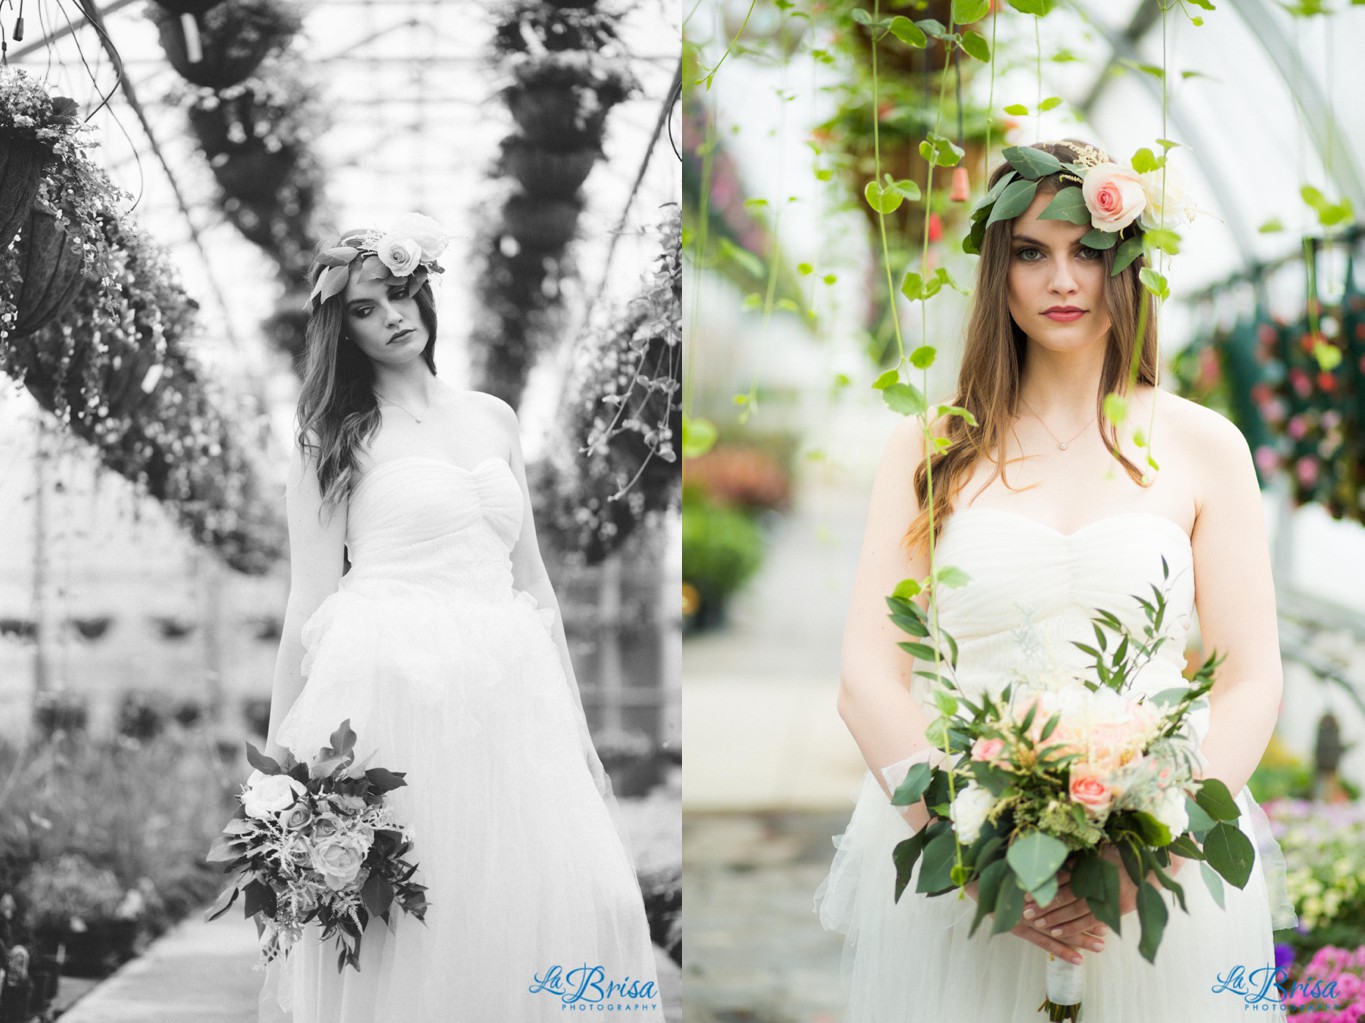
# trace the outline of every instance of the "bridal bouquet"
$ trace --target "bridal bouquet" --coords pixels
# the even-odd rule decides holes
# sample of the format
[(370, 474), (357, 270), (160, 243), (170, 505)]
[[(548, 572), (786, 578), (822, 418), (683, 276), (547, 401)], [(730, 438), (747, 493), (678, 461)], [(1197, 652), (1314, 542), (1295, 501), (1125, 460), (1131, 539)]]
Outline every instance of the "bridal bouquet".
[(287, 953), (311, 921), (320, 924), (323, 938), (337, 938), (339, 972), (349, 965), (358, 970), (361, 938), (371, 916), (389, 922), (393, 903), (420, 921), (427, 907), (424, 886), (411, 881), (418, 866), (404, 858), (413, 850), (411, 840), (385, 803), (385, 794), (406, 784), (402, 774), (354, 764), (355, 733), (346, 720), (309, 764), (299, 763), (289, 754), (282, 765), (247, 744), (248, 760), (255, 769), (238, 798), (242, 804), (213, 845), (208, 857), (235, 877), (208, 912), (207, 919), (216, 919), (242, 895), (246, 915), (256, 918), (264, 963)]
[[(899, 644), (919, 660), (940, 663), (941, 671), (917, 673), (944, 682), (934, 697), (941, 716), (930, 726), (930, 739), (949, 755), (946, 766), (914, 765), (893, 795), (893, 803), (905, 807), (923, 799), (931, 816), (926, 826), (894, 849), (898, 901), (919, 864), (916, 891), (933, 897), (975, 883), (978, 903), (971, 933), (992, 913), (992, 933), (1010, 932), (1020, 921), (1026, 893), (1044, 907), (1057, 896), (1060, 872), (1067, 871), (1072, 892), (1085, 900), (1093, 916), (1120, 934), (1120, 868), (1136, 886), (1141, 955), (1153, 962), (1169, 915), (1157, 885), (1172, 893), (1184, 909), (1184, 890), (1170, 872), (1172, 855), (1198, 861), (1205, 884), (1221, 906), (1224, 880), (1240, 888), (1247, 884), (1255, 854), (1251, 842), (1234, 824), (1240, 812), (1222, 781), (1197, 777), (1199, 755), (1191, 715), (1205, 705), (1219, 658), (1210, 657), (1186, 685), (1144, 698), (1132, 692), (1131, 683), (1164, 643), (1165, 596), (1155, 585), (1152, 600), (1136, 597), (1146, 619), (1140, 635), (1126, 628), (1113, 613), (1099, 611), (1092, 619), (1096, 645), (1074, 644), (1095, 662), (1084, 674), (1071, 678), (1017, 677), (997, 695), (966, 696), (950, 678), (957, 659), (957, 644), (942, 631), (934, 645), (928, 614), (912, 599), (918, 588), (912, 582), (888, 599), (893, 621), (915, 641)], [(1053, 1021), (1078, 1019), (1084, 967), (1053, 958), (1048, 965), (1047, 997), (1040, 1009)]]

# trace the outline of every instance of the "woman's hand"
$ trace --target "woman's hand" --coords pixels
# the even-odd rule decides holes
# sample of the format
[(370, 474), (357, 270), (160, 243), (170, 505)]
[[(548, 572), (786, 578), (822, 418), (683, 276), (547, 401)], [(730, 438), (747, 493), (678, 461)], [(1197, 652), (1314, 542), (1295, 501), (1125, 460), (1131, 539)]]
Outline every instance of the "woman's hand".
[[(1025, 918), (1009, 932), (1061, 959), (1079, 965), (1084, 962), (1080, 950), (1102, 951), (1104, 946), (1102, 938), (1104, 931), (1103, 925), (1091, 918), (1099, 928), (1098, 932), (1088, 931), (1084, 928), (1065, 928), (1062, 935), (1055, 936), (1039, 926), (1041, 919), (1032, 923), (1032, 918), (1037, 917), (1038, 908), (1031, 898), (1025, 896)], [(1049, 915), (1053, 912), (1063, 913), (1073, 909), (1078, 900), (1064, 884), (1059, 888), (1058, 895), (1048, 906)], [(977, 886), (974, 882), (965, 888), (972, 899), (977, 899)], [(1064, 871), (1058, 879), (1063, 881), (1069, 876)]]
[[(1107, 932), (1108, 928), (1091, 913), (1086, 902), (1076, 897), (1067, 884), (1061, 883), (1057, 897), (1046, 907), (1039, 907), (1026, 895), (1024, 918), (1039, 930), (1058, 940), (1074, 943), (1078, 937), (1089, 934), (1098, 935), (1101, 939)], [(1101, 850), (1101, 857), (1117, 865), (1120, 889), (1119, 902), (1120, 915), (1125, 915), (1136, 910), (1137, 888), (1123, 866), (1117, 846), (1105, 845)], [(1175, 875), (1185, 863), (1181, 857), (1173, 856), (1167, 874)]]

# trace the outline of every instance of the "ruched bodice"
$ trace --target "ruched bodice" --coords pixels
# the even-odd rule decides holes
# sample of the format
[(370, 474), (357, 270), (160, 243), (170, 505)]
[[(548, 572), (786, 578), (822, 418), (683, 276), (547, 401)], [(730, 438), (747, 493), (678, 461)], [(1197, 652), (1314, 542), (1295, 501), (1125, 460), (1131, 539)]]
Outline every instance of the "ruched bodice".
[[(935, 558), (940, 564), (957, 566), (971, 578), (966, 586), (944, 590), (940, 598), (940, 624), (959, 644), (957, 680), (965, 690), (998, 692), (1017, 672), (1060, 679), (1087, 671), (1094, 659), (1074, 646), (1075, 641), (1096, 646), (1091, 620), (1097, 611), (1110, 611), (1135, 635), (1142, 636), (1147, 620), (1137, 598), (1153, 601), (1152, 586), (1164, 589), (1167, 605), (1162, 631), (1169, 639), (1133, 682), (1136, 691), (1152, 693), (1183, 684), (1184, 650), (1194, 599), (1193, 560), (1190, 539), (1174, 521), (1151, 513), (1126, 513), (1097, 520), (1068, 535), (1019, 514), (1003, 510), (970, 508), (955, 512), (945, 524)], [(1162, 558), (1168, 564), (1169, 580), (1162, 581)]]
[(490, 602), (512, 598), (511, 552), (521, 529), (524, 507), (521, 491), (506, 461), (489, 457), (470, 470), (433, 457), (406, 456), (379, 463), (365, 474), (350, 496), (346, 541), (352, 566), (341, 586), (346, 589), (372, 582), (403, 583), (436, 590), (446, 597), (471, 597)]

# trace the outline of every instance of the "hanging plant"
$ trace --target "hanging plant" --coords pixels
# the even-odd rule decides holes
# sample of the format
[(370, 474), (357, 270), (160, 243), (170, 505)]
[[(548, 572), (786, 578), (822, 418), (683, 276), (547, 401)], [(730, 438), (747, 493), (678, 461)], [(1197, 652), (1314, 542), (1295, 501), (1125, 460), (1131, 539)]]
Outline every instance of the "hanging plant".
[(211, 9), (187, 20), (184, 12), (174, 14), (155, 6), (148, 7), (148, 16), (157, 25), (162, 46), (170, 63), (183, 78), (196, 85), (224, 89), (242, 82), (256, 71), (268, 55), (287, 46), (302, 26), (302, 18), (293, 7), (278, 0), (229, 0), (213, 5)]
[(574, 50), (533, 55), (521, 53), (510, 56), (505, 65), (513, 83), (504, 90), (504, 97), (515, 121), (525, 137), (533, 143), (547, 149), (568, 150), (600, 145), (606, 118), (611, 108), (628, 97), (638, 84), (623, 57), (607, 57), (588, 51)]
[(679, 493), (678, 444), (681, 432), (681, 227), (676, 206), (659, 229), (664, 242), (658, 261), (616, 327), (593, 338), (579, 356), (562, 405), (557, 443), (537, 471), (541, 517), (560, 549), (576, 553), (592, 564), (606, 558), (649, 516), (676, 507)]
[(225, 1), (223, 0), (155, 0), (156, 4), (167, 12), (178, 15), (185, 14), (197, 16), (202, 16)]
[(584, 183), (601, 154), (599, 149), (588, 147), (563, 151), (549, 150), (532, 144), (524, 138), (516, 137), (504, 141), (501, 162), (503, 169), (512, 176), (527, 194), (564, 198), (574, 195)]
[(50, 95), (45, 88), (22, 71), (0, 66), (0, 250), (9, 245), (24, 222), (37, 195), (44, 165), (52, 158), (54, 145), (66, 142), (84, 127), (78, 122), (76, 102), (66, 97)]
[(39, 200), (31, 208), (27, 222), (15, 242), (15, 264), (18, 287), (14, 296), (15, 317), (11, 332), (16, 339), (34, 333), (60, 317), (71, 305), (84, 283), (81, 271), (82, 255), (81, 238), (73, 229), (71, 221)]
[(552, 252), (561, 250), (572, 240), (582, 206), (581, 201), (524, 195), (513, 195), (504, 205), (504, 215), (508, 233), (526, 248), (539, 252)]

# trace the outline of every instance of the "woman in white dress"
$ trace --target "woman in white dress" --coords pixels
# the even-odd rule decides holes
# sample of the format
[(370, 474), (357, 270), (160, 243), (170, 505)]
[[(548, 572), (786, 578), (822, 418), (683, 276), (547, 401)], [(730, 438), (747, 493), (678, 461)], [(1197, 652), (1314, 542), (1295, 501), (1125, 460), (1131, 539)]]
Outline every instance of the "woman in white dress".
[(609, 811), (610, 792), (587, 730), (555, 598), (537, 546), (515, 415), (506, 404), (487, 394), (457, 391), (435, 375), (436, 315), (429, 277), (446, 242), (434, 220), (409, 213), (387, 231), (354, 232), (320, 254), (314, 268), (298, 434), (287, 490), (292, 580), (274, 682), (268, 752), (311, 758), (345, 718), (358, 734), (357, 757), (406, 774), (407, 785), (389, 795), (400, 820), (410, 829), (429, 906), (423, 923), (396, 911), (392, 928), (374, 920), (363, 935), (359, 970), (338, 970), (335, 949), (314, 930), (273, 965), (262, 999), (262, 1017), (305, 1023), (489, 1022), (563, 1019), (565, 1010), (592, 1010), (596, 1018), (662, 1019), (642, 895)]
[[(1282, 683), (1274, 594), (1260, 496), (1247, 445), (1235, 427), (1216, 413), (1157, 389), (1156, 311), (1137, 278), (1142, 258), (1111, 278), (1115, 252), (1079, 245), (1090, 226), (1038, 216), (1062, 188), (1081, 182), (1073, 173), (1045, 175), (1026, 211), (986, 227), (955, 403), (974, 412), (978, 427), (956, 417), (932, 424), (954, 444), (931, 457), (937, 564), (963, 568), (971, 581), (939, 595), (940, 625), (961, 644), (956, 679), (966, 691), (999, 690), (1018, 669), (1083, 671), (1090, 662), (1071, 642), (1091, 640), (1090, 616), (1099, 608), (1113, 610), (1131, 626), (1144, 623), (1131, 594), (1147, 594), (1169, 563), (1170, 641), (1137, 680), (1150, 693), (1182, 683), (1184, 636), (1196, 608), (1204, 648), (1225, 653), (1202, 732), (1206, 775), (1224, 780), (1244, 811), (1239, 825), (1250, 833), (1261, 814), (1244, 788), (1274, 728)], [(899, 812), (887, 798), (912, 762), (940, 757), (924, 736), (934, 712), (883, 599), (905, 578), (923, 579), (929, 572), (925, 440), (918, 419), (908, 417), (891, 436), (877, 474), (844, 640), (839, 710), (871, 770), (820, 897), (822, 922), (845, 933), (850, 1023), (1028, 1023), (1039, 1019), (1049, 954), (1086, 965), (1082, 1007), (1086, 1023), (1197, 1023), (1245, 1019), (1248, 998), (1219, 979), (1274, 964), (1265, 864), (1278, 853), (1259, 827), (1252, 839), (1263, 847), (1246, 888), (1227, 887), (1225, 909), (1213, 902), (1194, 864), (1179, 862), (1189, 914), (1169, 900), (1170, 920), (1154, 966), (1140, 958), (1134, 888), (1122, 870), (1123, 933), (1111, 934), (1065, 886), (1046, 909), (1030, 904), (1013, 931), (993, 937), (987, 925), (968, 937), (975, 908), (969, 893), (929, 898), (910, 889), (895, 903), (892, 848), (928, 819), (922, 803)], [(1070, 140), (1033, 147), (1088, 168), (1109, 161), (1096, 148)], [(1109, 393), (1126, 395), (1129, 420), (1116, 431), (1101, 411)], [(1159, 471), (1133, 441), (1135, 427), (1149, 434)], [(1281, 1018), (1278, 1007), (1256, 1004), (1258, 1018)], [(1138, 337), (1139, 307), (1148, 302), (1144, 333)], [(1137, 384), (1128, 387), (1128, 370), (1136, 360)]]

